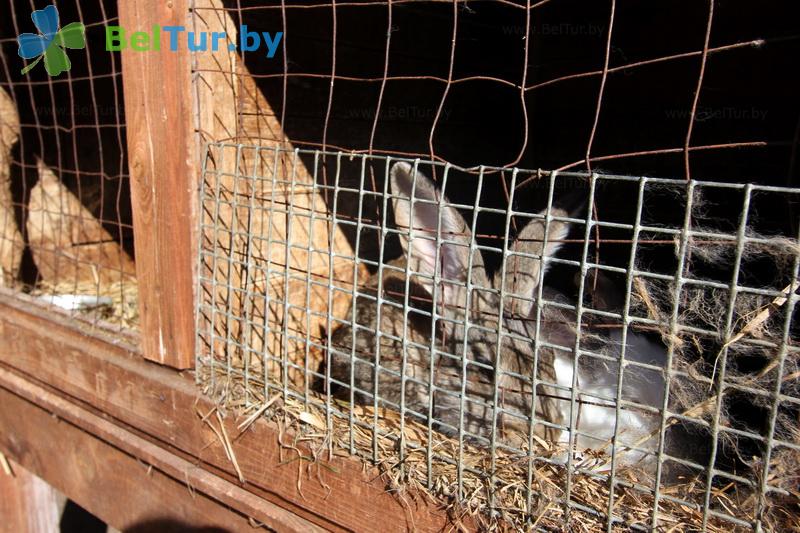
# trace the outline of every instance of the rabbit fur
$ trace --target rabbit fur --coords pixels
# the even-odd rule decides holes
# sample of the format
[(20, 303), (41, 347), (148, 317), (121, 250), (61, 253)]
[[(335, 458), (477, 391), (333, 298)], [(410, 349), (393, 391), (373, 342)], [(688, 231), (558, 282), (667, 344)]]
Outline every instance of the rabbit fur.
[[(509, 247), (504, 267), (490, 277), (467, 222), (423, 173), (404, 162), (397, 162), (389, 172), (395, 226), (399, 232), (404, 255), (384, 265), (356, 294), (352, 319), (355, 325), (343, 324), (333, 332), (327, 365), (339, 396), (371, 405), (377, 395), (380, 404), (400, 411), (447, 434), (457, 434), (461, 427), (465, 438), (486, 443), (494, 431), (497, 441), (520, 448), (527, 446), (531, 422), (534, 435), (552, 442), (570, 442), (570, 428), (576, 429), (574, 441), (577, 450), (607, 450), (617, 424), (618, 444), (635, 444), (646, 451), (655, 449), (656, 438), (638, 442), (658, 428), (659, 414), (625, 408), (617, 421), (616, 405), (621, 339), (619, 332), (601, 340), (588, 338), (580, 342), (581, 353), (588, 349), (607, 356), (602, 359), (582, 355), (575, 365), (576, 319), (565, 297), (545, 286), (541, 291), (545, 301), (563, 305), (536, 305), (540, 281), (544, 274), (541, 258), (555, 255), (569, 231), (568, 223), (547, 217), (544, 211), (523, 227)], [(658, 370), (626, 365), (621, 398), (660, 409), (664, 392), (663, 374)], [(666, 360), (664, 348), (630, 331), (624, 359), (663, 367)], [(626, 451), (621, 460), (628, 463), (641, 461), (648, 453)], [(566, 211), (553, 207), (549, 217), (567, 217)], [(571, 402), (573, 385), (578, 386), (574, 410)], [(536, 376), (535, 400), (531, 381)], [(505, 284), (502, 303), (499, 288)], [(504, 332), (498, 345), (498, 328)]]

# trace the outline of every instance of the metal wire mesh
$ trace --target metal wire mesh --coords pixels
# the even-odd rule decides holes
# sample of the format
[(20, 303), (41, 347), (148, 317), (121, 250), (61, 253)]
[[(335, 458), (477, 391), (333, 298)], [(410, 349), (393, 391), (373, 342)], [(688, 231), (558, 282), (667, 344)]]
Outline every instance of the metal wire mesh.
[[(791, 465), (800, 450), (796, 306), (800, 244), (785, 219), (772, 213), (777, 202), (800, 194), (799, 189), (587, 173), (531, 171), (485, 167), (466, 169), (429, 161), (222, 143), (208, 144), (201, 191), (197, 377), (209, 393), (252, 417), (281, 415), (320, 450), (344, 449), (383, 465), (398, 485), (410, 485), (516, 525), (582, 524), (585, 529), (696, 527), (716, 531), (736, 526), (755, 529), (793, 523)], [(485, 190), (509, 190), (509, 203), (487, 206)], [(592, 236), (602, 230), (602, 255)]]
[[(200, 97), (201, 137), (209, 142), (284, 143), (287, 135), (294, 146), (428, 159), (460, 165), (535, 166), (565, 170), (603, 165), (606, 171), (674, 177), (786, 184), (796, 178), (797, 166), (789, 161), (797, 143), (796, 82), (789, 73), (797, 47), (796, 30), (782, 19), (790, 4), (721, 6), (709, 2), (680, 5), (660, 1), (641, 6), (613, 1), (575, 8), (568, 0), (539, 2), (389, 1), (322, 2), (284, 1), (268, 5), (250, 1), (197, 0), (192, 7), (196, 29), (225, 28), (230, 43), (239, 46), (241, 26), (283, 35), (276, 55), (267, 59), (263, 50), (198, 54), (194, 71), (200, 92), (211, 89), (235, 119), (217, 118), (218, 128), (208, 127), (219, 107)], [(746, 80), (737, 75), (743, 67), (753, 74)], [(263, 93), (270, 105), (262, 105), (256, 93)], [(268, 127), (264, 121), (272, 118), (280, 127)]]
[[(265, 413), (309, 442), (317, 458), (341, 448), (379, 464), (396, 489), (415, 488), (446, 499), (453, 514), (476, 516), (489, 528), (501, 519), (521, 528), (575, 527), (582, 530), (784, 528), (793, 522), (790, 464), (798, 452), (796, 371), (797, 189), (769, 187), (793, 184), (797, 174), (797, 84), (787, 74), (796, 51), (796, 30), (783, 23), (782, 5), (746, 4), (603, 3), (442, 1), (258, 2), (197, 0), (191, 9), (196, 30), (225, 30), (231, 44), (240, 42), (242, 27), (283, 34), (275, 57), (254, 51), (197, 53), (195, 59), (199, 142), (208, 146), (201, 182), (197, 380), (224, 405), (241, 409), (250, 421)], [(399, 195), (392, 182), (393, 165), (405, 161), (413, 169), (410, 189)], [(433, 211), (421, 225), (403, 212)], [(524, 167), (557, 169), (529, 173)]]
[[(30, 300), (119, 331), (135, 328), (138, 321), (130, 201), (126, 152), (126, 131), (119, 55), (91, 46), (105, 41), (105, 26), (118, 24), (115, 3), (88, 0), (71, 3), (59, 3), (46, 9), (55, 10), (60, 29), (71, 23), (84, 23), (86, 47), (67, 50), (67, 70), (51, 77), (49, 61), (21, 60), (19, 34), (42, 32), (31, 20), (31, 12), (47, 8), (40, 2), (7, 2), (0, 30), (0, 257), (0, 285), (14, 291), (14, 296)], [(33, 20), (41, 25), (43, 17)]]

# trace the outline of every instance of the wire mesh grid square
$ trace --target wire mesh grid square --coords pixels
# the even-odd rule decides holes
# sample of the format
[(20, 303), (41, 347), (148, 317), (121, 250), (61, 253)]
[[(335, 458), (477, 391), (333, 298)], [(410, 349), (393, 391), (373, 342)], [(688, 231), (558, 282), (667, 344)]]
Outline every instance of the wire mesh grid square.
[[(379, 464), (393, 484), (425, 490), (490, 523), (502, 519), (523, 528), (578, 524), (586, 530), (666, 527), (677, 524), (711, 530), (771, 527), (796, 523), (792, 466), (800, 451), (797, 336), (798, 236), (776, 233), (769, 212), (779, 195), (800, 195), (797, 189), (638, 177), (479, 168), (466, 173), (446, 164), (362, 155), (209, 143), (203, 167), (200, 214), (197, 377), (207, 392), (251, 420), (265, 414), (305, 436), (314, 450), (347, 451)], [(509, 191), (506, 205), (484, 205), (489, 188)], [(619, 197), (628, 209), (607, 211), (603, 199)], [(545, 207), (526, 209), (535, 195)]]

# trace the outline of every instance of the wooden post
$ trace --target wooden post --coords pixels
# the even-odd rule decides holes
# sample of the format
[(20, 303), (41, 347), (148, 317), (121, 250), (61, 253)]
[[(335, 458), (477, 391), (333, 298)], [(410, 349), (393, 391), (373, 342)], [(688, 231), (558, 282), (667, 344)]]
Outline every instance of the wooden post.
[(3, 521), (2, 531), (24, 531), (39, 533), (58, 531), (60, 512), (63, 505), (63, 497), (52, 487), (45, 482), (17, 464), (13, 463), (4, 456), (0, 456), (0, 515)]
[[(183, 369), (193, 366), (194, 356), (193, 279), (195, 256), (193, 214), (195, 202), (198, 158), (193, 123), (193, 102), (191, 84), (191, 57), (186, 44), (187, 32), (181, 32), (177, 51), (170, 50), (169, 35), (161, 31), (161, 51), (135, 51), (128, 45), (122, 52), (123, 79), (131, 185), (142, 343), (145, 358), (173, 367)], [(182, 26), (190, 31), (188, 0), (119, 0), (119, 22), (129, 42), (132, 33), (142, 31), (152, 36), (154, 26)]]

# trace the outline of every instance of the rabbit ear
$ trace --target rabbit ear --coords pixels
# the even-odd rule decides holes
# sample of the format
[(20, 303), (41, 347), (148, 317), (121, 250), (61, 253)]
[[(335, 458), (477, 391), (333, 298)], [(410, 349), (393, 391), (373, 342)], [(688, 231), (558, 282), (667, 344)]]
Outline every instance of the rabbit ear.
[[(412, 272), (416, 272), (433, 277), (437, 270), (442, 280), (463, 283), (467, 281), (472, 234), (468, 225), (456, 209), (446, 205), (447, 200), (435, 187), (430, 179), (407, 163), (398, 161), (392, 168), (390, 174), (395, 223), (400, 232), (400, 239)], [(486, 276), (481, 253), (477, 249), (472, 257), (471, 284), (487, 288), (491, 285)], [(419, 280), (428, 290), (432, 290), (432, 280)], [(436, 264), (437, 246), (439, 250), (438, 265)], [(413, 192), (413, 212), (411, 198)], [(437, 243), (437, 234), (440, 238)]]
[[(541, 258), (552, 256), (561, 248), (569, 230), (569, 225), (565, 222), (551, 220), (548, 227), (546, 246), (544, 242), (546, 220), (534, 219), (521, 230), (516, 239), (509, 249), (510, 253), (505, 264), (505, 290), (507, 295), (511, 296), (512, 310), (522, 316), (528, 316), (533, 302), (529, 300), (524, 300), (520, 298), (533, 299), (540, 277), (546, 272), (547, 263), (544, 264), (545, 272), (540, 272), (542, 263)], [(552, 216), (561, 217), (568, 216), (567, 212), (558, 208), (552, 208), (550, 212)], [(500, 287), (502, 272), (498, 271), (495, 275), (495, 286)], [(542, 217), (546, 214), (545, 210), (539, 213)]]

